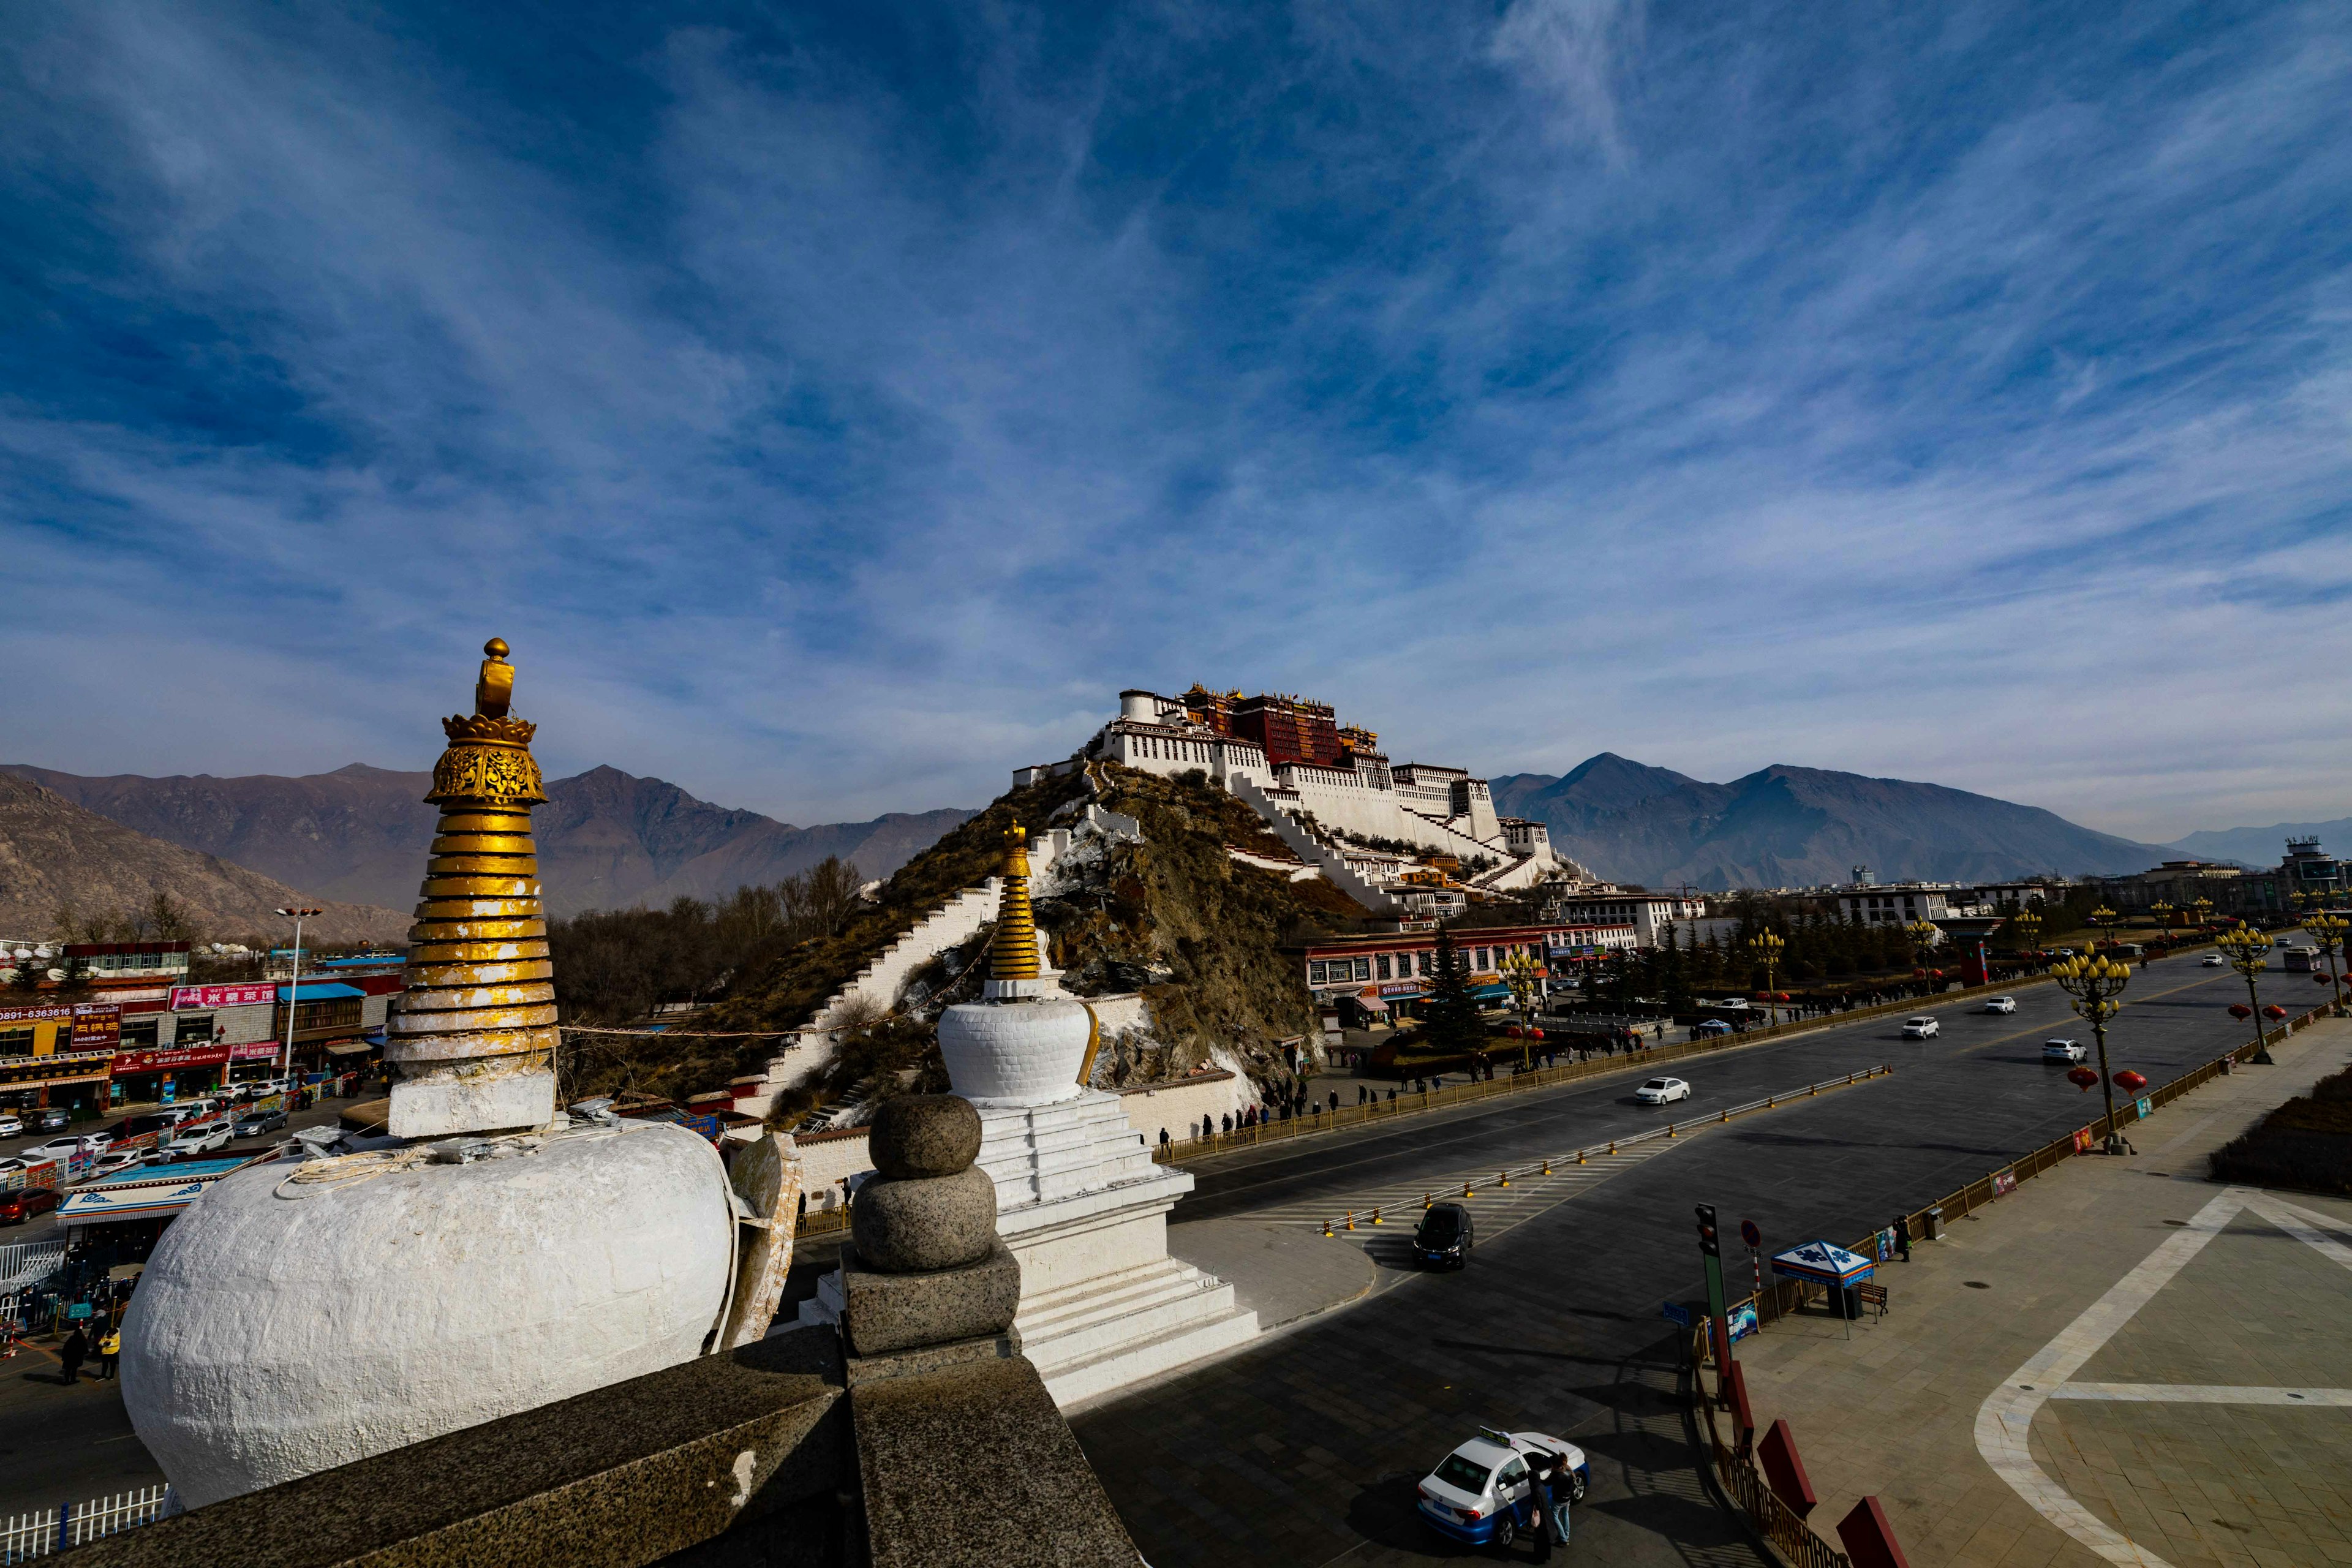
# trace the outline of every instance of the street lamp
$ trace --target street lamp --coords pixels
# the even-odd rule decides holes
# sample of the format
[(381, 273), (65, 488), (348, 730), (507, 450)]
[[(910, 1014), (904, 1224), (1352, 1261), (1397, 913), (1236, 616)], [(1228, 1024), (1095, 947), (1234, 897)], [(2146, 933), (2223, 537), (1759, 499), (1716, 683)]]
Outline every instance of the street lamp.
[[(2099, 934), (2105, 932), (2118, 918), (2116, 911), (2103, 903), (2087, 917), (2095, 931), (2093, 944), (2095, 951)], [(2109, 936), (2109, 944), (2113, 946), (2113, 937)]]
[(1522, 1035), (1522, 1068), (1529, 1067), (1529, 1041), (1532, 1037), (1539, 980), (1545, 973), (1545, 966), (1528, 952), (1521, 951), (1509, 953), (1499, 967), (1521, 1016)]
[(295, 1009), (299, 997), (299, 970), (302, 924), (305, 918), (315, 917), (323, 911), (318, 908), (288, 907), (276, 909), (277, 915), (293, 919), (295, 923), (291, 981), (289, 991), (283, 1058), (278, 1076), (285, 1079), (291, 1077)]
[(1903, 929), (1913, 946), (1915, 959), (1923, 959), (1933, 947), (1938, 935), (1938, 928), (1923, 919), (1906, 923)]
[(2042, 923), (2042, 917), (2027, 909), (2011, 917), (2010, 923), (2022, 942), (2022, 950), (2028, 952), (2038, 952), (2038, 934)]
[(1768, 1026), (1777, 1026), (1777, 1002), (1775, 998), (1774, 976), (1786, 945), (1785, 940), (1773, 931), (1764, 931), (1749, 939), (1747, 945), (1754, 961), (1764, 967), (1766, 973), (1765, 990), (1768, 1003)]
[(2124, 1152), (2116, 1126), (2113, 1089), (2105, 1041), (2105, 1021), (2119, 1013), (2121, 1003), (2116, 999), (2127, 985), (2130, 972), (2128, 965), (2095, 954), (2063, 960), (2052, 967), (2051, 973), (2069, 996), (2071, 1008), (2092, 1025), (2099, 1059), (2099, 1072), (2105, 1101), (2106, 1120), (2104, 1151), (2114, 1155)]
[(2189, 910), (2194, 915), (2196, 925), (2201, 930), (2209, 921), (2213, 905), (2210, 899), (2200, 896), (2190, 904)]
[(2168, 902), (2159, 901), (2150, 906), (2151, 915), (2157, 920), (2168, 936), (2173, 923), (2173, 918), (2177, 911), (2176, 907)]
[(2320, 949), (2327, 964), (2328, 975), (2335, 1001), (2335, 1014), (2341, 1017), (2345, 1011), (2342, 981), (2336, 955), (2344, 950), (2347, 933), (2352, 931), (2352, 921), (2329, 913), (2321, 912), (2306, 916), (2302, 922), (2304, 931)]
[(2249, 988), (2249, 1003), (2256, 1033), (2256, 1053), (2251, 1061), (2263, 1065), (2275, 1065), (2268, 1051), (2255, 980), (2265, 969), (2270, 944), (2265, 935), (2248, 927), (2242, 927), (2221, 933), (2215, 943), (2232, 967), (2244, 977)]

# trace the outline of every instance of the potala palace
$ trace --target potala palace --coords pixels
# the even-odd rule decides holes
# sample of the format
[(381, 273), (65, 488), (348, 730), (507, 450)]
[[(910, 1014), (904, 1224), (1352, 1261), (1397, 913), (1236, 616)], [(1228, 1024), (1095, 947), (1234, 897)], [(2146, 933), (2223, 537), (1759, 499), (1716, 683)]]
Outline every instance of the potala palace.
[(1458, 767), (1416, 763), (1392, 763), (1369, 729), (1339, 725), (1330, 705), (1289, 696), (1213, 691), (1197, 683), (1179, 697), (1132, 689), (1120, 693), (1120, 711), (1067, 762), (1017, 770), (1016, 787), (1098, 760), (1168, 775), (1198, 771), (1256, 809), (1288, 846), (1373, 910), (1451, 913), (1469, 889), (1502, 892), (1555, 880), (1587, 881), (1584, 869), (1551, 850), (1547, 828), (1539, 823), (1496, 815), (1487, 782)]

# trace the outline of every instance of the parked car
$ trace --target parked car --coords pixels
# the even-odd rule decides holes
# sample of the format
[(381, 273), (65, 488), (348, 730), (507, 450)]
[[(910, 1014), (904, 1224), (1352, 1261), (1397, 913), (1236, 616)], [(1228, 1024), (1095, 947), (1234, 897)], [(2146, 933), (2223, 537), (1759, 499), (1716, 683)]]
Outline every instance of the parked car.
[(43, 1186), (28, 1186), (0, 1194), (0, 1225), (20, 1225), (37, 1215), (54, 1211), (62, 1200), (55, 1189)]
[(163, 1144), (160, 1152), (164, 1159), (173, 1160), (194, 1157), (226, 1147), (232, 1138), (231, 1128), (225, 1122), (214, 1122), (187, 1129), (173, 1135)]
[(110, 1151), (101, 1155), (92, 1163), (89, 1174), (94, 1177), (110, 1174), (145, 1163), (152, 1155), (148, 1150), (124, 1149)]
[(1660, 1077), (1651, 1079), (1640, 1086), (1634, 1092), (1635, 1100), (1644, 1104), (1662, 1105), (1688, 1099), (1692, 1090), (1685, 1081), (1675, 1078)]
[(288, 1114), (281, 1109), (264, 1111), (249, 1112), (238, 1118), (235, 1123), (234, 1135), (239, 1139), (254, 1137), (286, 1127), (288, 1123)]
[(49, 1160), (67, 1161), (88, 1152), (102, 1151), (103, 1145), (94, 1143), (88, 1137), (77, 1135), (51, 1140), (22, 1152), (23, 1158), (33, 1161)]
[(2047, 1061), (2075, 1063), (2083, 1062), (2087, 1055), (2086, 1048), (2075, 1040), (2063, 1038), (2053, 1038), (2045, 1041), (2042, 1050), (2043, 1058)]
[(32, 1125), (37, 1131), (58, 1131), (68, 1126), (70, 1119), (68, 1111), (65, 1108), (51, 1107), (39, 1109), (33, 1113)]
[(1464, 1205), (1454, 1203), (1436, 1204), (1425, 1211), (1412, 1238), (1416, 1261), (1432, 1268), (1464, 1268), (1474, 1243), (1474, 1227), (1470, 1214)]
[(2007, 995), (1998, 995), (1985, 999), (1980, 1011), (1989, 1014), (2012, 1015), (2016, 1010), (2017, 1005), (2014, 997)]
[(1919, 1016), (1906, 1019), (1902, 1026), (1902, 1034), (1905, 1038), (1922, 1040), (1937, 1037), (1940, 1031), (1939, 1020), (1930, 1016)]
[(1418, 1485), (1418, 1511), (1428, 1525), (1452, 1539), (1472, 1544), (1508, 1548), (1533, 1523), (1528, 1458), (1543, 1451), (1564, 1459), (1564, 1488), (1569, 1501), (1581, 1500), (1589, 1484), (1589, 1464), (1581, 1449), (1559, 1438), (1538, 1433), (1509, 1433), (1482, 1427), (1477, 1436), (1459, 1446)]
[(1720, 1019), (1706, 1019), (1693, 1026), (1692, 1033), (1695, 1037), (1727, 1036), (1735, 1032), (1734, 1027), (1729, 1022)]
[(26, 1130), (24, 1121), (14, 1113), (0, 1113), (0, 1138), (12, 1137), (22, 1135)]

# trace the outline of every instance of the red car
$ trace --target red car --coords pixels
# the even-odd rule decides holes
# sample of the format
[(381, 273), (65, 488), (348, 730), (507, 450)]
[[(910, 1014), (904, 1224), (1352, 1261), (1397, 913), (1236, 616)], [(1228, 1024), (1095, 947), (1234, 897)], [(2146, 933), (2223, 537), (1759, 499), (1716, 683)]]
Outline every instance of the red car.
[(61, 1202), (60, 1194), (54, 1189), (46, 1187), (26, 1187), (0, 1194), (0, 1225), (20, 1225), (37, 1215), (55, 1211)]

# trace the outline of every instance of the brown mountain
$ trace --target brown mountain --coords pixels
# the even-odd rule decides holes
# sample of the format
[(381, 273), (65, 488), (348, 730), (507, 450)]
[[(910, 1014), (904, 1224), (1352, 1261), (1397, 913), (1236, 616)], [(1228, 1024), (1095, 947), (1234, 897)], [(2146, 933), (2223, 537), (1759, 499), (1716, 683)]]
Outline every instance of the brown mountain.
[(85, 914), (143, 910), (161, 892), (184, 906), (202, 935), (218, 940), (275, 934), (284, 921), (273, 912), (277, 907), (322, 902), (326, 912), (309, 922), (305, 932), (322, 942), (395, 941), (404, 936), (411, 918), (394, 910), (322, 900), (237, 865), (133, 830), (23, 779), (0, 774), (0, 933), (17, 939), (50, 937), (58, 910), (70, 907)]
[[(534, 813), (543, 886), (551, 913), (666, 903), (681, 893), (709, 900), (744, 885), (771, 883), (837, 854), (872, 879), (887, 877), (972, 813), (952, 808), (805, 828), (701, 801), (673, 784), (603, 767), (548, 784), (549, 803)], [(80, 776), (22, 764), (0, 768), (144, 834), (260, 870), (327, 897), (403, 907), (413, 903), (437, 814), (422, 801), (430, 775), (353, 764), (330, 773), (301, 776)]]

